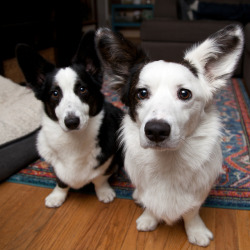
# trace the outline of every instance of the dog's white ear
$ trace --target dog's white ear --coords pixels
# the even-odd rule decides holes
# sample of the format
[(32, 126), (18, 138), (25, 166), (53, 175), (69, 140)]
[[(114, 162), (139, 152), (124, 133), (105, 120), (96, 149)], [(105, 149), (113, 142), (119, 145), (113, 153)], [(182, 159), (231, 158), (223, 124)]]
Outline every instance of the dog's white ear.
[(237, 65), (241, 55), (244, 43), (244, 37), (242, 29), (239, 25), (232, 24), (227, 26), (223, 29), (220, 30), (206, 39), (205, 41), (198, 45), (196, 45), (186, 52), (184, 60), (190, 64), (192, 68), (197, 72), (198, 77), (205, 77), (205, 80), (208, 84), (210, 90), (214, 93), (218, 89), (224, 86), (228, 80), (232, 75)]
[(112, 83), (112, 87), (118, 91), (122, 98), (124, 93), (127, 88), (128, 79), (131, 79), (132, 75), (138, 72), (138, 68), (143, 67), (149, 60), (145, 53), (142, 49), (138, 48), (128, 40), (123, 37), (120, 33), (113, 33), (110, 29), (106, 28), (99, 28), (96, 33), (96, 44), (98, 52), (100, 58), (106, 74), (111, 78)]

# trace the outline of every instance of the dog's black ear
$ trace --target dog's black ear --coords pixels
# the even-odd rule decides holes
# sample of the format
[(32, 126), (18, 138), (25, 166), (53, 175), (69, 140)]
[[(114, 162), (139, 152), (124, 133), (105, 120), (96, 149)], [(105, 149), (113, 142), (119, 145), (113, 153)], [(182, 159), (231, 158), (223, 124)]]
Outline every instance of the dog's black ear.
[(145, 53), (142, 49), (138, 48), (128, 40), (124, 38), (121, 34), (112, 32), (109, 28), (99, 28), (96, 33), (96, 44), (99, 56), (103, 65), (105, 73), (111, 78), (112, 83), (112, 87), (117, 90), (122, 97), (124, 90), (129, 87), (124, 85), (130, 82), (131, 76), (135, 73), (147, 63), (149, 62), (149, 59)]
[(77, 52), (72, 61), (74, 63), (79, 64), (83, 64), (85, 68), (86, 71), (95, 78), (100, 81), (102, 78), (102, 73), (101, 64), (99, 58), (97, 54), (95, 43), (95, 31), (91, 30), (82, 36)]
[(30, 47), (28, 45), (24, 44), (18, 44), (16, 48), (16, 55), (18, 63), (25, 77), (27, 82), (31, 87), (35, 93), (37, 98), (40, 99), (40, 94), (44, 88), (45, 78), (46, 80), (46, 74), (53, 71), (55, 68), (55, 66), (46, 60)]
[(232, 75), (239, 61), (240, 57), (242, 53), (244, 42), (244, 37), (243, 32), (241, 26), (237, 25), (229, 25), (220, 30), (206, 39), (205, 41), (198, 45), (196, 45), (186, 52), (184, 59), (187, 62), (196, 70), (198, 77), (202, 78), (208, 83), (207, 86), (212, 94), (225, 85), (226, 83)]

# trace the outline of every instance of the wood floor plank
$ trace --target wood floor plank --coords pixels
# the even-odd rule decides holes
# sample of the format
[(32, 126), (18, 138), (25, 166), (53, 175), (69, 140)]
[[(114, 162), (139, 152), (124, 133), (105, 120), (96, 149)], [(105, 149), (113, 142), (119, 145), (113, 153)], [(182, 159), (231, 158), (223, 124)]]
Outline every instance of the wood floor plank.
[[(84, 195), (80, 193), (71, 193), (70, 197), (67, 200), (60, 208), (55, 208), (56, 211), (53, 217), (48, 223), (46, 228), (38, 235), (36, 239), (29, 247), (32, 249), (40, 246), (44, 249), (50, 249), (56, 247), (60, 249), (77, 249), (77, 248), (81, 242), (86, 246), (90, 245), (98, 239), (100, 233), (103, 229), (100, 225), (96, 226), (96, 221), (103, 221), (104, 225), (108, 216), (108, 213), (112, 212), (107, 208), (111, 205), (102, 203), (98, 204), (99, 202), (95, 196), (91, 195)], [(53, 232), (52, 234), (48, 234), (49, 231)]]
[(52, 217), (55, 212), (41, 209), (44, 205), (43, 195), (49, 192), (45, 189), (38, 189), (34, 187), (30, 186), (26, 186), (15, 184), (11, 184), (11, 188), (8, 188), (10, 184), (5, 183), (1, 184), (0, 219), (0, 243), (1, 249), (14, 249), (18, 247), (18, 249), (24, 249), (28, 246), (30, 241), (36, 237), (39, 232), (51, 217)]
[[(118, 199), (116, 199), (115, 202), (117, 205), (114, 212), (105, 229), (104, 232), (99, 240), (98, 247), (97, 249), (108, 249), (112, 250), (121, 249), (121, 247), (126, 237), (128, 231), (131, 226), (134, 213), (135, 213), (136, 207), (136, 206), (133, 201), (124, 202), (124, 200)], [(120, 239), (118, 240), (115, 239)]]
[(250, 212), (248, 211), (240, 210), (236, 210), (237, 224), (235, 227), (238, 233), (239, 249), (250, 249)]
[(239, 249), (238, 241), (237, 224), (236, 214), (236, 210), (222, 209), (216, 209), (216, 217), (215, 234), (215, 238), (214, 240), (216, 245), (216, 249), (221, 250), (235, 250)]
[[(136, 219), (142, 214), (142, 209), (131, 200), (117, 199), (110, 204), (105, 204), (98, 201), (95, 195), (88, 195), (77, 192), (70, 192), (69, 196), (65, 203), (59, 208), (53, 209), (46, 208), (44, 204), (44, 199), (51, 191), (51, 189), (47, 189), (11, 183), (2, 183), (0, 186), (0, 248), (5, 250), (14, 249), (65, 249), (69, 250), (74, 249), (98, 249), (149, 250), (153, 249), (157, 250), (166, 249), (170, 250), (183, 249), (197, 250), (202, 248), (192, 245), (188, 242), (184, 227), (182, 220), (171, 227), (161, 223), (154, 232), (138, 232), (136, 228)], [(250, 249), (250, 211), (246, 211), (226, 209), (202, 208), (200, 214), (208, 228), (213, 232), (215, 238), (211, 243), (207, 250), (221, 250), (225, 249), (234, 250), (246, 250)]]

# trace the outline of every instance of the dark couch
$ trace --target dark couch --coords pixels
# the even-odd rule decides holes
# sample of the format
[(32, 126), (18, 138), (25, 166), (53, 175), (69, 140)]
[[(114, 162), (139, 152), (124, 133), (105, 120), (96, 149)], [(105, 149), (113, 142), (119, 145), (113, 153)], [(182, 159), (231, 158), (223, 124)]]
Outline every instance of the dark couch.
[[(243, 56), (235, 72), (235, 76), (243, 77), (249, 94), (250, 94), (250, 32), (250, 26), (246, 24), (250, 18), (250, 7), (249, 0), (199, 0), (199, 3), (204, 8), (199, 8), (199, 5), (196, 11), (192, 11), (193, 17), (192, 19), (185, 11), (185, 6), (188, 11), (189, 5), (183, 6), (183, 3), (193, 3), (193, 0), (155, 0), (154, 19), (142, 22), (141, 31), (142, 46), (153, 60), (159, 60), (161, 59), (174, 62), (180, 62), (184, 54), (185, 50), (194, 44), (205, 39), (211, 34), (231, 23), (236, 23), (241, 24), (244, 29), (245, 27), (246, 39), (246, 44)], [(211, 5), (211, 10), (219, 10), (221, 14), (216, 13), (214, 14), (208, 11)], [(238, 10), (234, 7), (239, 5)], [(222, 10), (227, 10), (224, 14)]]
[(250, 23), (248, 23), (245, 27), (245, 47), (243, 57), (243, 77), (245, 85), (248, 91), (248, 95), (250, 96)]

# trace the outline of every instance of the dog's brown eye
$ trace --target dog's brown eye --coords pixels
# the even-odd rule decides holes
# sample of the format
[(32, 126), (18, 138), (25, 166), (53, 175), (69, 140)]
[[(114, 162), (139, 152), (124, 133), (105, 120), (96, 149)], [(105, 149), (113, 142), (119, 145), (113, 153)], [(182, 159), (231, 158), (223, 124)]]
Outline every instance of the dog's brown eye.
[(140, 100), (144, 100), (144, 99), (148, 98), (149, 94), (147, 90), (148, 89), (140, 89), (137, 94), (137, 98)]
[(181, 100), (186, 101), (191, 99), (192, 97), (192, 92), (190, 90), (186, 89), (183, 89), (183, 88), (179, 90), (178, 93), (178, 98)]
[(86, 94), (87, 92), (87, 88), (83, 87), (82, 85), (79, 89), (81, 94)]
[(55, 91), (52, 91), (51, 96), (56, 99), (59, 97), (59, 93), (56, 89)]

